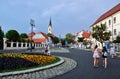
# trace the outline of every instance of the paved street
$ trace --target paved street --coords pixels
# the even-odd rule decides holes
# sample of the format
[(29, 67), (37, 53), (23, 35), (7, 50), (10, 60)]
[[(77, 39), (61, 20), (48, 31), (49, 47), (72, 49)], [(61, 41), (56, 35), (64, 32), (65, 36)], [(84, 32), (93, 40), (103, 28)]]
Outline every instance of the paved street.
[[(94, 68), (93, 65), (93, 61), (92, 52), (78, 49), (69, 49), (70, 52), (64, 52), (62, 53), (58, 52), (50, 53), (53, 55), (64, 57), (70, 58), (76, 61), (77, 63), (76, 69), (75, 67), (73, 70), (72, 70), (61, 75), (57, 75), (57, 76), (50, 78), (53, 79), (120, 79), (120, 58), (110, 59), (112, 58), (108, 57), (108, 68), (106, 69), (105, 70), (102, 66), (102, 59), (100, 59), (100, 61), (99, 68)], [(4, 52), (22, 52), (27, 50), (15, 50), (17, 51), (11, 50), (7, 50), (3, 51), (0, 51), (1, 53)], [(53, 75), (53, 73), (49, 73), (49, 74), (46, 74), (46, 78), (47, 76), (47, 75), (49, 76), (51, 74)], [(60, 72), (56, 72), (54, 73), (58, 73)], [(66, 68), (64, 71), (67, 70)], [(54, 70), (57, 71), (57, 69)], [(43, 73), (43, 71), (40, 72)], [(57, 68), (60, 69), (62, 68)], [(45, 75), (40, 75), (43, 76)], [(62, 69), (64, 69), (63, 67)], [(51, 71), (53, 72), (53, 70)]]
[(108, 57), (108, 68), (106, 69), (105, 70), (102, 66), (102, 59), (100, 59), (100, 61), (99, 68), (93, 68), (93, 63), (92, 52), (90, 52), (78, 49), (70, 49), (70, 53), (51, 53), (54, 55), (63, 56), (61, 57), (66, 57), (74, 59), (77, 63), (77, 67), (69, 72), (66, 73), (62, 75), (57, 76), (53, 78), (50, 79), (120, 79), (120, 58), (110, 59), (112, 58)]

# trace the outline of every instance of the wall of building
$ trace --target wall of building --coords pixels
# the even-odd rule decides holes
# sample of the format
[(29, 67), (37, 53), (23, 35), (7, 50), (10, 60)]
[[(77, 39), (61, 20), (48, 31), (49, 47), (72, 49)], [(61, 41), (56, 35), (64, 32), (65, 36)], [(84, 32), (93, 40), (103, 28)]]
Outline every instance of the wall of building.
[[(25, 42), (7, 42), (7, 39), (5, 38), (3, 38), (4, 42), (3, 40), (3, 47), (4, 45), (3, 49), (5, 50), (14, 49), (27, 49), (31, 47), (31, 43)], [(32, 47), (33, 46), (36, 48), (41, 48), (45, 47), (45, 43), (32, 43)]]
[[(120, 11), (108, 17), (103, 20), (92, 26), (90, 30), (91, 30), (92, 33), (92, 27), (93, 27), (97, 26), (95, 25), (106, 24), (107, 28), (107, 31), (109, 31), (114, 35), (111, 35), (110, 39), (112, 42), (112, 36), (114, 40), (120, 33)], [(114, 22), (114, 18), (116, 17), (116, 22)], [(115, 31), (116, 29), (116, 33)]]

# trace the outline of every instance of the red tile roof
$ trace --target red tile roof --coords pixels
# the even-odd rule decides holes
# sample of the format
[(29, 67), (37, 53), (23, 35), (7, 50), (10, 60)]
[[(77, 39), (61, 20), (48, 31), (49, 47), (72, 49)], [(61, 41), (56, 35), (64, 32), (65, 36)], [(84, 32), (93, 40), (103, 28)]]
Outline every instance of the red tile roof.
[(32, 32), (28, 34), (28, 37), (34, 36), (35, 34), (36, 33)]
[(35, 33), (38, 34), (42, 34), (47, 40), (48, 38), (48, 37), (46, 33), (40, 32)]
[(92, 26), (103, 20), (108, 17), (119, 11), (120, 11), (120, 3), (105, 13), (96, 20), (94, 24), (92, 24)]
[(83, 31), (82, 36), (85, 38), (89, 38), (90, 37), (90, 33), (86, 31)]
[(38, 33), (31, 32), (33, 33), (29, 33), (28, 36), (28, 40), (31, 40), (31, 36), (32, 34), (32, 38), (35, 34), (41, 34), (46, 38), (34, 38), (32, 39), (35, 43), (40, 42), (44, 42), (45, 43), (48, 38), (47, 34), (46, 34), (42, 32), (36, 32)]
[(32, 40), (36, 43), (42, 42), (45, 43), (47, 39), (43, 38), (37, 38)]
[(32, 32), (28, 34), (28, 36), (27, 40), (31, 40), (31, 35), (32, 37), (36, 34), (33, 32)]

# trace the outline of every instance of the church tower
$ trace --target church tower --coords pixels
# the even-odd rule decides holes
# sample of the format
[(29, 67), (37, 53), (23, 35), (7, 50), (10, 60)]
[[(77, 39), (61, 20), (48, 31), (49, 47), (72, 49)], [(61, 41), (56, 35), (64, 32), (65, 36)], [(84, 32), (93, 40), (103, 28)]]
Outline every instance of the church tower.
[(49, 22), (48, 29), (48, 33), (52, 34), (52, 28), (51, 17)]

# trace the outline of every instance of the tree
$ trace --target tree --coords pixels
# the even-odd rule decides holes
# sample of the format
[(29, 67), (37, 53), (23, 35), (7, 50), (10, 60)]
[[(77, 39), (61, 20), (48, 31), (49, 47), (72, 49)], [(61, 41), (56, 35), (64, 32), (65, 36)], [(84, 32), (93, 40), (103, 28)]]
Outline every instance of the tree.
[(69, 43), (73, 43), (74, 41), (74, 37), (71, 33), (67, 33), (69, 34), (66, 34), (66, 39), (68, 42)]
[(48, 33), (47, 35), (48, 37), (52, 37), (52, 34)]
[(50, 37), (53, 43), (56, 44), (59, 42), (59, 38), (58, 37), (51, 35), (53, 34), (48, 33), (47, 36)]
[(100, 26), (96, 25), (96, 26), (92, 28), (93, 33), (92, 34), (93, 39), (94, 38), (102, 44), (103, 47), (103, 42), (109, 40), (111, 35), (111, 33), (106, 31), (107, 27), (106, 29), (106, 24), (101, 24)]
[(78, 42), (83, 42), (84, 37), (78, 37)]
[(120, 36), (118, 36), (115, 38), (117, 39), (112, 42), (116, 43), (120, 43)]
[(22, 42), (26, 42), (26, 38), (28, 38), (27, 34), (25, 33), (21, 33), (18, 41)]
[(20, 36), (22, 38), (28, 38), (27, 34), (25, 33), (21, 33)]
[(0, 49), (3, 49), (3, 41), (4, 33), (1, 28), (0, 26)]
[(59, 42), (59, 38), (57, 37), (51, 37), (53, 43), (56, 44)]
[(10, 41), (16, 42), (17, 40), (18, 42), (19, 37), (19, 33), (15, 30), (9, 30), (6, 34), (6, 38)]
[(65, 39), (61, 39), (62, 46), (63, 45), (65, 45), (65, 41), (67, 41)]
[(83, 40), (83, 44), (86, 46), (88, 43), (88, 41), (87, 40)]

